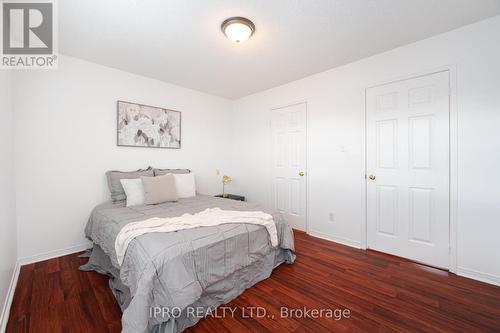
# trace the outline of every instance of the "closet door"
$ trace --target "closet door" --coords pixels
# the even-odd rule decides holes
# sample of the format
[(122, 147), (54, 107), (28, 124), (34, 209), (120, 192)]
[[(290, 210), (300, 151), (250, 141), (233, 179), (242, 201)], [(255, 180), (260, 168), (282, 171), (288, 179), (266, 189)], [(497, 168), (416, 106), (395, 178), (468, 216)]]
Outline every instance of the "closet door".
[(301, 103), (277, 109), (271, 110), (272, 152), (272, 202), (275, 208), (281, 212), (285, 217), (287, 221), (293, 228), (306, 231), (306, 192), (307, 186), (306, 163), (307, 154), (306, 131), (307, 108), (305, 103)]
[(449, 87), (449, 71), (437, 73), (383, 85), (368, 89), (366, 95), (367, 117), (366, 123), (367, 133), (367, 233), (368, 247), (377, 250), (443, 268), (449, 268)]

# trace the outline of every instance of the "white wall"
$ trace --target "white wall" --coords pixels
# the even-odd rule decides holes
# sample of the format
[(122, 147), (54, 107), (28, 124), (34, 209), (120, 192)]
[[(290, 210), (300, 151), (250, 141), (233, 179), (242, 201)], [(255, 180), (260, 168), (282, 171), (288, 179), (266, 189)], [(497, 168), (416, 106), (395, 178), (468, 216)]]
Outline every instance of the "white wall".
[(10, 284), (17, 258), (15, 212), (15, 189), (14, 166), (14, 112), (12, 98), (12, 94), (13, 76), (11, 72), (4, 70), (0, 72), (0, 312), (0, 325), (5, 324), (2, 320), (7, 320), (7, 316), (3, 318)]
[[(500, 15), (491, 19), (306, 78), (295, 82), (240, 99), (235, 104), (233, 136), (232, 173), (235, 191), (244, 194), (252, 201), (267, 203), (269, 199), (270, 167), (269, 108), (303, 100), (308, 102), (308, 129), (309, 149), (308, 170), (309, 192), (309, 226), (311, 233), (355, 246), (361, 246), (364, 241), (365, 216), (364, 143), (364, 110), (363, 89), (371, 85), (410, 74), (424, 72), (452, 63), (457, 66), (458, 138), (458, 264), (460, 272), (500, 284), (500, 249), (497, 242), (500, 232), (500, 178), (498, 174), (500, 162)], [(329, 212), (335, 212), (335, 222), (328, 221)]]
[[(198, 189), (201, 193), (214, 194), (220, 191), (220, 177), (216, 175), (215, 169), (223, 169), (228, 164), (227, 137), (230, 102), (224, 99), (65, 56), (60, 56), (59, 70), (45, 71), (23, 71), (16, 74), (16, 144), (17, 216), (19, 239), (19, 258), (24, 258), (85, 244), (83, 230), (92, 208), (97, 204), (110, 198), (105, 179), (105, 171), (111, 169), (132, 170), (149, 166), (190, 168), (195, 172)], [(116, 147), (116, 100), (132, 101), (182, 111), (182, 149), (153, 149), (122, 147)]]

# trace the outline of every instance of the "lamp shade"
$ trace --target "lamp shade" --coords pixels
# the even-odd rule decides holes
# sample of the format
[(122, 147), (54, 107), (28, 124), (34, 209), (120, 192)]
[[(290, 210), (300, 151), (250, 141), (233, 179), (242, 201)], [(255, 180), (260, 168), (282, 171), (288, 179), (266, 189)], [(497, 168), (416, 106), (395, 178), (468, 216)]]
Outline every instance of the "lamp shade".
[(233, 179), (229, 176), (225, 175), (222, 178), (222, 182), (225, 184), (227, 184), (231, 182), (232, 180)]
[(236, 43), (240, 43), (244, 42), (250, 38), (255, 30), (255, 25), (249, 20), (245, 18), (241, 17), (233, 17), (228, 19), (223, 22), (221, 28), (226, 37), (232, 41)]

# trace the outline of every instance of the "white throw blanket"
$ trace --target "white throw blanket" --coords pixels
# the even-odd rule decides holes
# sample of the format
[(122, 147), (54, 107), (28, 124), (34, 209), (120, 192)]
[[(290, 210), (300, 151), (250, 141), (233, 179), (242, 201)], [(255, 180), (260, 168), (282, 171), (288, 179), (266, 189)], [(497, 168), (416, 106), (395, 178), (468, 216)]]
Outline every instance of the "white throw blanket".
[(276, 226), (271, 215), (260, 211), (235, 211), (223, 210), (219, 208), (209, 208), (201, 212), (194, 214), (184, 214), (181, 216), (169, 218), (160, 218), (156, 217), (141, 221), (128, 224), (121, 229), (115, 241), (115, 248), (117, 256), (117, 260), (120, 265), (122, 264), (128, 245), (134, 238), (147, 233), (162, 232), (172, 232), (192, 228), (214, 226), (224, 224), (242, 223), (260, 225), (265, 226), (269, 234), (272, 246), (275, 247), (278, 245), (278, 240)]

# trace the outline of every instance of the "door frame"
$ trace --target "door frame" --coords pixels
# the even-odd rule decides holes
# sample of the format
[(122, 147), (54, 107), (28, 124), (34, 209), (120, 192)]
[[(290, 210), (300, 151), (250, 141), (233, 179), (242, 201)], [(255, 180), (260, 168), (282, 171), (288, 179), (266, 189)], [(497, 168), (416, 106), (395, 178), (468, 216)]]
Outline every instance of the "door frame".
[(362, 94), (364, 109), (364, 126), (363, 130), (364, 140), (364, 165), (365, 172), (364, 176), (365, 182), (364, 186), (365, 206), (365, 223), (362, 229), (362, 248), (366, 250), (368, 246), (367, 235), (368, 222), (367, 201), (367, 183), (366, 179), (368, 171), (367, 166), (367, 107), (366, 98), (367, 90), (375, 87), (397, 82), (447, 71), (449, 74), (449, 126), (450, 130), (449, 137), (449, 226), (449, 266), (448, 268), (450, 272), (457, 273), (457, 237), (458, 215), (458, 119), (457, 96), (457, 65), (451, 64), (415, 73), (392, 78), (370, 84), (363, 89)]
[(305, 226), (305, 232), (309, 235), (309, 229), (310, 211), (309, 207), (310, 197), (310, 187), (308, 168), (308, 164), (310, 151), (309, 142), (309, 134), (308, 125), (309, 121), (308, 116), (309, 116), (308, 107), (308, 99), (303, 99), (292, 102), (277, 105), (270, 108), (268, 113), (269, 121), (269, 135), (268, 142), (270, 142), (269, 159), (269, 176), (268, 174), (269, 182), (268, 197), (267, 201), (269, 207), (274, 207), (272, 195), (273, 191), (273, 167), (274, 169), (273, 160), (273, 144), (272, 112), (283, 108), (297, 105), (301, 104), (305, 104), (306, 120), (305, 128), (306, 150), (306, 159), (305, 164), (304, 171), (306, 175), (306, 197)]

